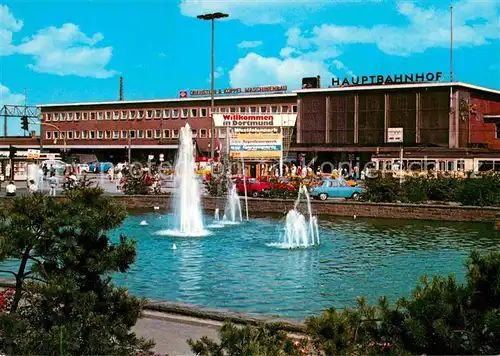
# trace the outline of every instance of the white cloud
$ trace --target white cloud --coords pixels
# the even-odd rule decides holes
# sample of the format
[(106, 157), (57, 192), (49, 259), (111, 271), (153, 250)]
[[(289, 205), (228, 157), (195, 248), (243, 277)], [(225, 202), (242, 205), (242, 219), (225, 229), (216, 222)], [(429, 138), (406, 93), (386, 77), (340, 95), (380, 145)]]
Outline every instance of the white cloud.
[(4, 105), (19, 105), (24, 103), (24, 98), (25, 98), (23, 94), (16, 94), (11, 92), (9, 88), (1, 83), (0, 84), (0, 108)]
[(103, 40), (103, 36), (100, 32), (89, 36), (81, 31), (77, 25), (68, 23), (58, 27), (53, 26), (40, 30), (31, 37), (23, 39), (22, 44), (16, 45), (12, 42), (12, 34), (22, 28), (23, 22), (14, 18), (7, 6), (0, 6), (0, 55), (22, 54), (32, 57), (34, 63), (27, 65), (36, 72), (63, 75), (72, 75), (84, 77), (105, 78), (113, 76), (117, 73), (106, 68), (111, 60), (112, 52), (112, 47), (100, 47), (96, 45)]
[[(255, 53), (250, 53), (240, 59), (229, 73), (231, 85), (239, 87), (268, 84), (287, 84), (291, 89), (300, 87), (300, 78), (319, 75), (329, 79), (335, 76), (357, 76), (339, 58), (345, 45), (364, 44), (375, 45), (383, 52), (390, 55), (407, 56), (414, 53), (421, 53), (430, 48), (448, 48), (450, 43), (449, 16), (449, 8), (419, 7), (412, 2), (402, 1), (397, 4), (397, 12), (406, 19), (406, 23), (400, 26), (384, 24), (380, 24), (370, 27), (325, 24), (306, 31), (299, 28), (290, 28), (286, 33), (286, 44), (280, 51), (278, 57), (265, 57)], [(454, 47), (460, 47), (482, 45), (500, 39), (500, 2), (490, 1), (461, 0), (454, 4)]]
[(238, 44), (238, 48), (243, 48), (241, 49), (248, 48), (255, 48), (261, 46), (263, 42), (261, 41), (243, 41)]
[[(324, 48), (354, 44), (374, 44), (384, 53), (391, 55), (407, 56), (414, 53), (421, 53), (430, 48), (447, 48), (450, 44), (450, 14), (448, 8), (438, 9), (432, 7), (424, 8), (407, 1), (397, 3), (397, 12), (406, 18), (407, 22), (404, 26), (399, 26), (380, 24), (370, 27), (344, 26), (326, 24), (314, 27), (312, 31), (303, 34), (299, 29), (293, 29), (294, 41), (304, 47), (309, 46)], [(486, 44), (493, 40), (500, 39), (500, 2), (488, 1), (463, 0), (454, 3), (454, 44), (456, 48), (468, 46), (474, 46)]]
[(14, 52), (15, 48), (12, 43), (13, 32), (18, 32), (23, 26), (23, 21), (14, 19), (15, 18), (6, 5), (0, 5), (0, 55), (8, 55)]
[[(225, 72), (224, 68), (219, 66), (220, 67), (215, 68), (214, 74), (214, 78), (217, 79), (222, 77), (225, 73)], [(207, 79), (207, 82), (210, 83), (211, 83), (211, 74), (210, 74)]]

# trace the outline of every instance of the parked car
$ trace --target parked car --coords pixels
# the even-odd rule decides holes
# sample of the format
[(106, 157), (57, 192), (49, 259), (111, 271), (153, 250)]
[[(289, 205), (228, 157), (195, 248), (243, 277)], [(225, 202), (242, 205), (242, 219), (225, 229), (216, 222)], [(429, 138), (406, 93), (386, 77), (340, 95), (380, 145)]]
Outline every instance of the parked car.
[(66, 162), (59, 160), (44, 160), (40, 163), (40, 167), (42, 167), (45, 165), (50, 171), (51, 167), (56, 171), (61, 172), (63, 172), (68, 165)]
[(246, 177), (245, 183), (241, 177), (235, 180), (235, 184), (238, 194), (243, 195), (245, 194), (245, 185), (246, 183), (246, 188), (247, 194), (253, 197), (257, 197), (262, 196), (268, 194), (271, 188), (270, 183), (264, 182), (260, 182), (258, 179)]
[(322, 184), (312, 189), (310, 194), (313, 198), (323, 200), (323, 201), (329, 198), (342, 198), (349, 199), (358, 200), (360, 196), (364, 191), (364, 189), (358, 187), (350, 186), (347, 182), (343, 181), (335, 180), (324, 180)]
[(80, 173), (81, 174), (87, 173), (90, 172), (90, 168), (88, 164), (80, 163), (75, 166), (77, 166)]

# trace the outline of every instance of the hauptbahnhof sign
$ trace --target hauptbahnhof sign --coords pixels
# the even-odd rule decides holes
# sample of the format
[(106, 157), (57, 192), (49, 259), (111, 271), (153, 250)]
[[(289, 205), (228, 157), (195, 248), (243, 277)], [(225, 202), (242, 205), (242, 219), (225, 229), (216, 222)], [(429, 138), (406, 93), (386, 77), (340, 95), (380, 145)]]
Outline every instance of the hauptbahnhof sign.
[(339, 78), (332, 78), (332, 86), (345, 86), (368, 85), (379, 85), (402, 84), (433, 82), (437, 82), (442, 78), (443, 74), (442, 72), (429, 72), (427, 73), (397, 74), (395, 75), (379, 75), (363, 76), (347, 78), (347, 77), (342, 80)]

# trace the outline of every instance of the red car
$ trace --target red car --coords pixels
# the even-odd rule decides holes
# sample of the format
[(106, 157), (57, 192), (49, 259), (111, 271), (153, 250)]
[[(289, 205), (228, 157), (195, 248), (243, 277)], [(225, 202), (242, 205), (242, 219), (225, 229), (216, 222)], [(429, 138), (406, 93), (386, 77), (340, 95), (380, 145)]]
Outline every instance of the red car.
[[(264, 182), (260, 182), (258, 179), (246, 177), (246, 188), (247, 194), (253, 196), (251, 197), (256, 197), (264, 195), (268, 193), (271, 188), (271, 184)], [(235, 184), (238, 194), (243, 195), (245, 194), (245, 185), (243, 179), (240, 178), (235, 180)]]

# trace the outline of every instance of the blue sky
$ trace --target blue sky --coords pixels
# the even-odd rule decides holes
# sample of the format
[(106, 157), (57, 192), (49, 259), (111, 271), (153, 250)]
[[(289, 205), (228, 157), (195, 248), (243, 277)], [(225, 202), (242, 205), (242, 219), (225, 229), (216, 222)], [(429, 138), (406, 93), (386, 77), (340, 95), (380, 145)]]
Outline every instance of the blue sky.
[[(177, 98), (179, 90), (206, 89), (210, 87), (210, 23), (195, 18), (198, 14), (217, 11), (227, 12), (230, 18), (216, 22), (216, 88), (268, 85), (288, 85), (290, 89), (298, 88), (302, 77), (321, 75), (323, 86), (328, 85), (333, 77), (437, 71), (449, 73), (449, 6), (454, 5), (455, 80), (500, 89), (500, 0), (419, 1), (331, 0), (312, 1), (300, 0), (232, 0), (130, 1), (17, 0), (3, 2), (0, 8), (0, 105), (24, 103), (24, 90), (28, 89), (28, 104), (113, 100), (117, 99), (119, 75), (124, 77), (125, 99)], [(19, 124), (11, 122), (9, 134), (19, 134)]]

